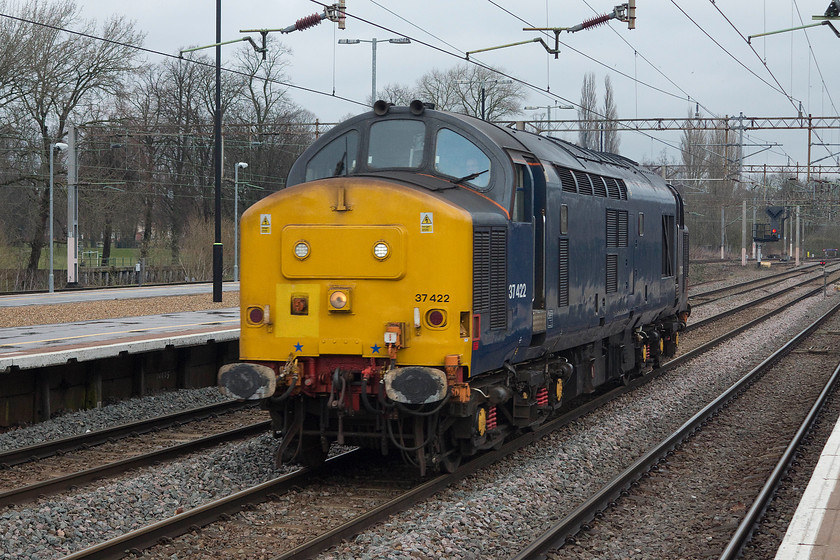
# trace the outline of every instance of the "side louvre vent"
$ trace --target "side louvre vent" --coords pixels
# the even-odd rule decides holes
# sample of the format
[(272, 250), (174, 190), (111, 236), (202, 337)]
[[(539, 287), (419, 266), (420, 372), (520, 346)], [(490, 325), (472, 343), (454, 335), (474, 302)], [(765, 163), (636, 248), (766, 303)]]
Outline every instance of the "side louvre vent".
[(621, 200), (622, 198), (620, 188), (615, 178), (607, 177), (603, 179), (605, 179), (607, 186), (608, 194), (609, 198), (614, 199)]
[(564, 307), (569, 305), (569, 239), (559, 239), (559, 256), (558, 260), (559, 264), (558, 277), (558, 307)]
[(688, 285), (687, 284), (689, 272), (689, 233), (684, 231), (683, 236), (683, 272), (684, 286)]
[(620, 198), (623, 200), (627, 200), (627, 189), (625, 181), (622, 179), (617, 179), (616, 181), (619, 188), (620, 194)]
[(489, 228), (476, 228), (474, 232), (473, 283), (473, 309), (475, 314), (484, 314), (489, 312), (490, 308), (490, 241), (491, 237)]
[(606, 254), (606, 288), (605, 290), (607, 294), (613, 293), (617, 293), (618, 289), (618, 254)]
[(593, 193), (592, 184), (589, 178), (588, 174), (582, 172), (576, 171), (572, 171), (577, 181), (578, 185), (578, 190), (579, 194), (590, 195), (590, 197)]
[(592, 182), (594, 191), (594, 195), (597, 196), (607, 198), (607, 187), (605, 183), (604, 178), (596, 175), (589, 175)]
[(489, 328), (494, 329), (503, 329), (507, 327), (506, 274), (506, 240), (507, 234), (505, 228), (485, 228), (474, 229), (473, 306), (474, 313), (489, 317)]
[(507, 232), (506, 228), (493, 227), (491, 233), (491, 259), (490, 292), (491, 299), (490, 306), (490, 329), (507, 329), (507, 280), (506, 276), (507, 262)]
[(628, 212), (623, 210), (606, 209), (606, 246), (612, 248), (620, 248), (628, 246)]
[(571, 171), (568, 169), (556, 166), (554, 167), (557, 172), (561, 181), (562, 191), (564, 192), (577, 193), (577, 188), (576, 183)]

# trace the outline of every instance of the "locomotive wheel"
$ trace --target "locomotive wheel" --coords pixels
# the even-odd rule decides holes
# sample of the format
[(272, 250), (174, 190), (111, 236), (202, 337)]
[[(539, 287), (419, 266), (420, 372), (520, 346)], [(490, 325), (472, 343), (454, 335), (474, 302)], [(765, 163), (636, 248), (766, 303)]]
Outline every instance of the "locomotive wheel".
[(323, 449), (320, 436), (311, 435), (301, 436), (300, 448), (296, 460), (306, 467), (314, 468), (323, 464), (327, 458), (328, 452)]
[(443, 472), (450, 473), (454, 473), (460, 465), (462, 460), (462, 455), (460, 450), (460, 446), (456, 439), (454, 442), (450, 433), (446, 432), (439, 437), (440, 459), (440, 468)]
[(446, 450), (441, 456), (441, 462), (440, 462), (443, 472), (450, 473), (456, 472), (461, 463), (462, 457), (457, 447), (455, 447)]

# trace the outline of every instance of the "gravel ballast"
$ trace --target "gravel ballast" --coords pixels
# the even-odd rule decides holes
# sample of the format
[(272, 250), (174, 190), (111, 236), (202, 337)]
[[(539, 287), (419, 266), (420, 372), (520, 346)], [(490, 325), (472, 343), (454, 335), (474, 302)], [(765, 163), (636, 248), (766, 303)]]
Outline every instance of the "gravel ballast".
[[(559, 519), (776, 348), (835, 301), (831, 298), (811, 298), (773, 320), (773, 328), (755, 327), (707, 356), (682, 366), (634, 392), (619, 399), (427, 501), (321, 556), (325, 558), (447, 558), (462, 559), (509, 558), (533, 536)], [(124, 479), (68, 496), (57, 496), (0, 513), (0, 558), (53, 559), (139, 527), (282, 474), (273, 464), (273, 450), (277, 442), (266, 435), (242, 444), (232, 444), (170, 464), (128, 474)], [(152, 416), (161, 414), (164, 398), (185, 398), (171, 406), (195, 407), (191, 399), (222, 399), (213, 387), (205, 390), (169, 393), (60, 417), (47, 422), (0, 435), (0, 449), (11, 449), (55, 437), (139, 419), (147, 416), (134, 416), (133, 406)], [(99, 414), (101, 418), (90, 420), (86, 416)]]

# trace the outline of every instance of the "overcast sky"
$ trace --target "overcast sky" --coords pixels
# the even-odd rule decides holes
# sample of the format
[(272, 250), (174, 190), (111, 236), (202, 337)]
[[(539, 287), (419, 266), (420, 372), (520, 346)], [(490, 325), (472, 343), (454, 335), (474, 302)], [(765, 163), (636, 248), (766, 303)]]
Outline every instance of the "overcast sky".
[[(805, 114), (836, 117), (840, 103), (840, 40), (825, 26), (752, 40), (753, 51), (742, 37), (801, 25), (814, 23), (810, 17), (824, 14), (830, 0), (672, 0), (638, 0), (636, 30), (629, 30), (625, 23), (614, 21), (594, 29), (561, 35), (561, 52), (557, 60), (536, 43), (475, 55), (479, 60), (533, 85), (524, 105), (542, 106), (565, 100), (578, 102), (584, 73), (595, 72), (601, 102), (605, 75), (611, 77), (620, 118), (685, 117), (699, 101), (701, 116), (739, 115), (769, 117), (795, 117), (800, 101)], [(366, 106), (332, 98), (331, 94), (366, 103), (371, 87), (371, 44), (336, 45), (338, 38), (379, 39), (406, 36), (413, 40), (412, 45), (379, 44), (377, 50), (377, 86), (393, 83), (413, 84), (418, 76), (433, 68), (446, 69), (463, 62), (452, 54), (531, 39), (539, 35), (523, 31), (523, 20), (537, 27), (568, 27), (599, 14), (610, 12), (617, 0), (472, 0), (426, 0), (422, 2), (387, 0), (347, 0), (347, 30), (341, 31), (328, 20), (306, 31), (277, 36), (294, 54), (287, 73), (291, 83), (328, 94), (323, 96), (290, 88), (291, 99), (327, 123), (366, 110)], [(144, 0), (116, 3), (109, 0), (78, 0), (86, 17), (102, 20), (115, 12), (130, 18), (146, 35), (145, 48), (175, 54), (184, 47), (215, 42), (215, 2), (211, 0)], [(222, 39), (241, 38), (240, 29), (287, 27), (300, 18), (323, 10), (320, 5), (307, 0), (223, 0)], [(749, 134), (750, 144), (784, 144), (748, 158), (748, 164), (806, 162), (807, 134), (764, 131)], [(678, 144), (679, 134), (653, 134), (654, 138), (626, 131), (621, 137), (621, 153), (636, 160), (656, 159), (664, 148), (674, 158), (678, 154), (660, 141)], [(813, 148), (812, 160), (840, 151), (838, 145)], [(840, 130), (820, 132), (823, 143), (840, 144)], [(552, 118), (574, 118), (574, 110), (556, 110)], [(236, 46), (223, 47), (223, 56), (230, 56)], [(763, 146), (747, 147), (747, 153), (763, 150)], [(540, 92), (547, 88), (561, 99)], [(539, 112), (524, 111), (521, 119)]]

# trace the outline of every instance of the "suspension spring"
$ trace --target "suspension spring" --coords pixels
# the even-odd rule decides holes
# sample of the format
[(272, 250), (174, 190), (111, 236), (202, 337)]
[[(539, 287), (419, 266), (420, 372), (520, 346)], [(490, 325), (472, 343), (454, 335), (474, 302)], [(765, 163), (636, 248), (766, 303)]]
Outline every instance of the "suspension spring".
[(493, 406), (488, 409), (486, 423), (486, 430), (491, 430), (497, 428), (497, 423), (496, 408), (497, 407)]

